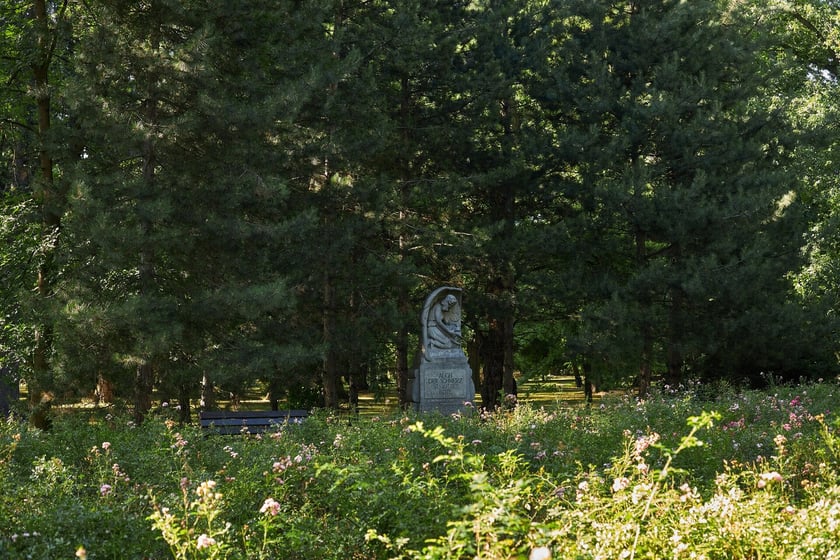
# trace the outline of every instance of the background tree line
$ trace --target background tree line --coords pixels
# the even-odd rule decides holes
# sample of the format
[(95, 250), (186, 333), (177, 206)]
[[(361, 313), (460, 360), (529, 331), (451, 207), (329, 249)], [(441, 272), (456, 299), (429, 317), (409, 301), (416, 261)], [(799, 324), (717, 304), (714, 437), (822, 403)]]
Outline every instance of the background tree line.
[(634, 383), (645, 393), (656, 376), (675, 386), (689, 378), (760, 381), (762, 375), (820, 378), (837, 374), (838, 251), (840, 5), (834, 0), (713, 1), (499, 0), (349, 0), (19, 1), (0, 6), (0, 135), (2, 210), (0, 357), (8, 375), (26, 380), (34, 406), (45, 392), (85, 394), (104, 386), (132, 402), (138, 422), (150, 409), (153, 389), (179, 402), (185, 420), (196, 397), (211, 407), (215, 388), (235, 393), (262, 382), (274, 401), (318, 392), (323, 406), (334, 407), (372, 382), (394, 380), (402, 397), (415, 348), (418, 310), (427, 292), (444, 283), (464, 287), (468, 349), (485, 407), (496, 407), (502, 394), (515, 392), (514, 371), (532, 374), (571, 368), (599, 385)]

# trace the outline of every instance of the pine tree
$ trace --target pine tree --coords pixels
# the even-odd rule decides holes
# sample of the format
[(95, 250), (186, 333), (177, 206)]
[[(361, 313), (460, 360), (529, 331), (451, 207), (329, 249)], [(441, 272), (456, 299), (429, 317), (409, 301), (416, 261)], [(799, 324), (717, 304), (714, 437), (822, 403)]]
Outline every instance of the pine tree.
[[(86, 148), (76, 172), (72, 217), (75, 251), (65, 290), (68, 352), (90, 345), (101, 369), (132, 387), (136, 420), (141, 421), (148, 410), (155, 381), (176, 392), (186, 419), (190, 400), (203, 376), (238, 392), (281, 362), (285, 347), (294, 343), (284, 339), (287, 311), (293, 300), (275, 256), (289, 234), (283, 171), (289, 167), (284, 144), (293, 145), (292, 124), (302, 102), (309, 60), (282, 57), (286, 41), (313, 25), (293, 5), (256, 4), (245, 6), (208, 2), (135, 4), (130, 2), (91, 4), (88, 33), (79, 49), (79, 88), (73, 95)], [(68, 367), (86, 367), (77, 355), (69, 354)]]
[(520, 299), (521, 280), (538, 263), (531, 258), (542, 228), (537, 225), (543, 208), (541, 188), (544, 171), (535, 164), (546, 147), (547, 135), (537, 106), (528, 87), (528, 76), (545, 69), (533, 66), (530, 50), (546, 13), (531, 2), (489, 2), (474, 5), (469, 23), (472, 34), (464, 48), (464, 64), (453, 100), (460, 130), (453, 153), (458, 160), (450, 163), (459, 180), (453, 199), (459, 203), (457, 229), (470, 235), (462, 237), (456, 258), (460, 259), (475, 320), (471, 322), (482, 367), (483, 381), (481, 386), (482, 404), (489, 408), (498, 407), (500, 394), (515, 394), (514, 368), (514, 324), (529, 305), (528, 299)]
[[(760, 102), (767, 76), (756, 63), (760, 46), (737, 32), (732, 12), (722, 11), (715, 2), (587, 3), (575, 5), (575, 18), (567, 19), (556, 32), (577, 51), (564, 76), (573, 80), (557, 86), (557, 106), (575, 109), (556, 112), (572, 124), (571, 136), (580, 144), (565, 148), (579, 178), (578, 199), (596, 234), (601, 294), (583, 309), (586, 333), (609, 333), (602, 346), (589, 345), (593, 362), (638, 363), (640, 392), (647, 392), (654, 370), (663, 368), (670, 383), (679, 383), (686, 368), (710, 374), (748, 367), (759, 349), (770, 350), (777, 334), (769, 326), (779, 314), (789, 289), (784, 275), (796, 266), (802, 225), (795, 198), (796, 179), (784, 167), (795, 139), (790, 125)], [(747, 339), (757, 346), (744, 349)]]

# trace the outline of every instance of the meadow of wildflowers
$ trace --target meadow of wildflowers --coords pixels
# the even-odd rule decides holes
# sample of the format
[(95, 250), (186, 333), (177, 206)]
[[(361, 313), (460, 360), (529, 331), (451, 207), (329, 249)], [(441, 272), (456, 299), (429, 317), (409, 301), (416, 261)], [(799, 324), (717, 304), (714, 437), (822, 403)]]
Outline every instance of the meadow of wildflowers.
[(837, 385), (833, 382), (751, 391), (696, 386), (661, 392), (644, 401), (628, 396), (607, 397), (591, 407), (563, 405), (537, 409), (524, 404), (514, 410), (490, 414), (477, 411), (457, 417), (406, 414), (350, 420), (319, 413), (290, 430), (259, 436), (207, 436), (194, 427), (179, 425), (167, 417), (166, 409), (139, 427), (107, 409), (59, 414), (50, 433), (32, 430), (14, 421), (0, 422), (0, 558), (89, 559), (447, 558), (596, 559), (600, 558), (813, 559), (840, 558), (840, 425), (835, 408)]

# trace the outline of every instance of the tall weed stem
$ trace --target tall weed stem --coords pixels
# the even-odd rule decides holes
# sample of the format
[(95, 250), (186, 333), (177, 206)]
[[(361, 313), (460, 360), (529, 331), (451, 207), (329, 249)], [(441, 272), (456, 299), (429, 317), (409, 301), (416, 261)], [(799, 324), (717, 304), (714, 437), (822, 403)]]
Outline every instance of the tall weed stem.
[(665, 464), (660, 471), (647, 499), (640, 519), (635, 530), (634, 540), (629, 559), (634, 560), (642, 526), (649, 515), (651, 505), (662, 484), (668, 478), (669, 470), (674, 458), (681, 452), (690, 448), (703, 446), (703, 442), (695, 436), (701, 429), (713, 427), (715, 421), (720, 419), (720, 414), (714, 411), (710, 412), (703, 411), (699, 416), (692, 416), (688, 418), (687, 422), (691, 429), (688, 434), (682, 438), (677, 448), (672, 450), (660, 444), (655, 445), (660, 448), (666, 458)]

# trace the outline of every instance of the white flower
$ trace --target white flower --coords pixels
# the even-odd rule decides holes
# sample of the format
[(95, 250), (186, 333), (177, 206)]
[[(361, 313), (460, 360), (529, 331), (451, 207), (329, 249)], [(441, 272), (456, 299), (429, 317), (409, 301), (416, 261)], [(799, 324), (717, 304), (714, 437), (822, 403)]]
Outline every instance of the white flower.
[(630, 483), (629, 479), (625, 477), (621, 477), (619, 478), (615, 478), (612, 485), (612, 491), (615, 493), (619, 492), (629, 487)]
[(529, 560), (551, 560), (552, 556), (551, 550), (547, 547), (539, 547), (532, 550), (529, 557)]
[(206, 534), (201, 534), (197, 539), (196, 547), (200, 550), (201, 549), (208, 548), (216, 544), (216, 540)]

